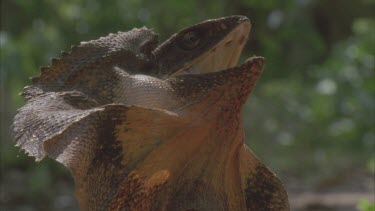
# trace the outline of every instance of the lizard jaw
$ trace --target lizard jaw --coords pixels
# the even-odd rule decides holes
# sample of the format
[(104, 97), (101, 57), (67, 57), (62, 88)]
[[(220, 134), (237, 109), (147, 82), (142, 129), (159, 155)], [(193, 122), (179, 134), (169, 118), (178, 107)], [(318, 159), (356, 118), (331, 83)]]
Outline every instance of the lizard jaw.
[(242, 50), (246, 43), (251, 26), (250, 21), (246, 21), (238, 25), (235, 29), (234, 29), (221, 41), (210, 50), (201, 56), (197, 58), (190, 64), (186, 66), (175, 72), (172, 76), (184, 75), (191, 74), (200, 74), (219, 71), (231, 68), (236, 66), (240, 57)]

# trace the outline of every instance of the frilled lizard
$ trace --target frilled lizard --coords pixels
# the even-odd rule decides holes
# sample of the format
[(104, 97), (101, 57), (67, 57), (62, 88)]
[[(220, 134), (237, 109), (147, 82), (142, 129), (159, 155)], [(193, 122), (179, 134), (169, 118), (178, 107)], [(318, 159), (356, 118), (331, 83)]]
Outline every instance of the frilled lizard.
[(242, 50), (247, 40), (251, 25), (248, 18), (241, 16), (233, 16), (203, 22), (184, 29), (159, 45), (156, 34), (145, 27), (110, 35), (74, 46), (70, 53), (63, 52), (60, 59), (52, 59), (51, 66), (41, 68), (41, 76), (32, 79), (32, 85), (25, 87), (23, 94), (27, 104), (18, 110), (14, 123), (14, 132), (17, 145), (39, 161), (48, 156), (65, 165), (74, 177), (77, 197), (82, 210), (275, 210), (289, 210), (287, 195), (280, 181), (245, 145), (241, 110), (263, 69), (264, 59), (260, 57), (249, 58), (243, 64), (236, 66)]

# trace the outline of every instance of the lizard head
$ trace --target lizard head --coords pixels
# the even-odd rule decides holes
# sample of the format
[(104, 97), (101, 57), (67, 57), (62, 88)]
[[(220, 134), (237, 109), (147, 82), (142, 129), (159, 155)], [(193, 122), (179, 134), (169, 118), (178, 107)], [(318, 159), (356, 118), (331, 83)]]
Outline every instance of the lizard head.
[(233, 67), (237, 64), (241, 51), (245, 44), (251, 27), (250, 20), (244, 16), (230, 16), (230, 17), (208, 20), (184, 29), (178, 33), (173, 35), (166, 41), (154, 50), (153, 54), (159, 66), (159, 77), (166, 78), (186, 74), (197, 74), (209, 72), (213, 72)]
[[(246, 60), (243, 64), (236, 66), (248, 36), (251, 27), (250, 20), (243, 16), (231, 16), (228, 17), (205, 21), (187, 28), (173, 35), (166, 41), (152, 51), (157, 66), (158, 76), (154, 77), (149, 75), (127, 75), (131, 82), (126, 81), (120, 84), (134, 84), (128, 89), (121, 89), (118, 99), (121, 103), (138, 105), (146, 107), (163, 109), (186, 114), (215, 121), (225, 115), (229, 118), (235, 117), (239, 119), (241, 109), (262, 71), (264, 63), (263, 57), (253, 57)], [(226, 125), (228, 122), (239, 123), (234, 121), (226, 121)]]
[[(188, 27), (173, 35), (153, 51), (154, 56), (159, 66), (159, 78), (166, 79), (171, 85), (177, 100), (183, 103), (176, 105), (177, 109), (171, 110), (190, 111), (187, 113), (198, 114), (207, 113), (203, 110), (209, 110), (212, 115), (220, 116), (222, 110), (226, 110), (235, 115), (239, 115), (242, 106), (253, 88), (263, 69), (264, 61), (262, 57), (253, 57), (246, 60), (243, 64), (236, 66), (243, 48), (246, 43), (251, 26), (250, 20), (244, 16), (230, 16), (222, 18), (210, 20)], [(171, 105), (170, 100), (168, 105)]]
[[(243, 16), (232, 16), (210, 20), (188, 27), (173, 35), (166, 41), (152, 51), (154, 62), (156, 67), (153, 74), (142, 72), (138, 75), (127, 75), (128, 80), (118, 84), (135, 84), (126, 89), (121, 89), (118, 102), (175, 111), (177, 110), (199, 115), (205, 109), (219, 109), (231, 107), (232, 113), (237, 114), (239, 109), (246, 100), (260, 73), (263, 68), (263, 59), (259, 57), (250, 58), (244, 64), (236, 66), (243, 48), (246, 43), (251, 26), (249, 18)], [(201, 112), (189, 112), (199, 110)], [(119, 68), (118, 72), (122, 72)]]

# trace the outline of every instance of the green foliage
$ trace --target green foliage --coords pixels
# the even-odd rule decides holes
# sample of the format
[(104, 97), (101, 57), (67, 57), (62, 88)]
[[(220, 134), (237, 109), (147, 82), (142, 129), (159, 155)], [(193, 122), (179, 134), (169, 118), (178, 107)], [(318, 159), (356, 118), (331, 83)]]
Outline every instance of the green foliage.
[[(375, 22), (373, 16), (374, 1), (340, 1), (340, 6), (334, 1), (289, 0), (283, 1), (239, 0), (235, 1), (223, 0), (158, 1), (144, 0), (125, 0), (101, 1), (97, 0), (59, 1), (37, 0), (30, 1), (18, 0), (2, 0), (1, 5), (0, 57), (1, 61), (0, 89), (1, 119), (1, 159), (2, 173), (0, 177), (2, 188), (11, 191), (4, 197), (0, 194), (0, 209), (13, 210), (20, 210), (28, 207), (37, 210), (71, 210), (77, 207), (72, 198), (67, 197), (72, 195), (72, 182), (67, 171), (62, 167), (51, 161), (43, 161), (43, 165), (38, 165), (13, 146), (9, 130), (15, 110), (23, 105), (23, 100), (18, 94), (29, 82), (28, 78), (39, 75), (39, 67), (49, 65), (51, 57), (59, 57), (61, 50), (68, 51), (71, 45), (76, 45), (81, 41), (96, 39), (111, 32), (126, 31), (136, 27), (147, 26), (159, 33), (162, 40), (184, 27), (206, 19), (236, 14), (247, 15), (252, 21), (252, 29), (248, 45), (245, 47), (243, 60), (254, 54), (264, 56), (266, 60), (266, 69), (244, 110), (244, 123), (246, 131), (246, 142), (260, 158), (283, 178), (295, 177), (305, 181), (317, 181), (328, 175), (334, 175), (343, 170), (351, 168), (374, 172), (375, 122), (374, 110), (375, 104), (374, 49)], [(369, 210), (367, 202), (361, 202), (359, 206), (364, 210)], [(40, 198), (45, 198), (47, 202), (42, 202)], [(58, 188), (51, 189), (56, 183)]]
[(360, 210), (361, 211), (375, 211), (375, 203), (373, 202), (371, 202), (367, 200), (364, 199), (360, 201), (358, 205), (358, 207)]

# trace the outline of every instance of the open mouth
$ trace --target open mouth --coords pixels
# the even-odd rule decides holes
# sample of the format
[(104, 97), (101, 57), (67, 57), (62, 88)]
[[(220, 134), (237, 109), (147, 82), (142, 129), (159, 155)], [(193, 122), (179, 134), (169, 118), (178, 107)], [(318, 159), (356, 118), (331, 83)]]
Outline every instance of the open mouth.
[(250, 21), (245, 21), (240, 24), (235, 28), (224, 38), (210, 50), (194, 60), (193, 62), (186, 66), (175, 72), (172, 76), (184, 75), (189, 74), (199, 74), (206, 73), (215, 72), (235, 67), (237, 64), (241, 54), (243, 48), (247, 41), (251, 26)]

